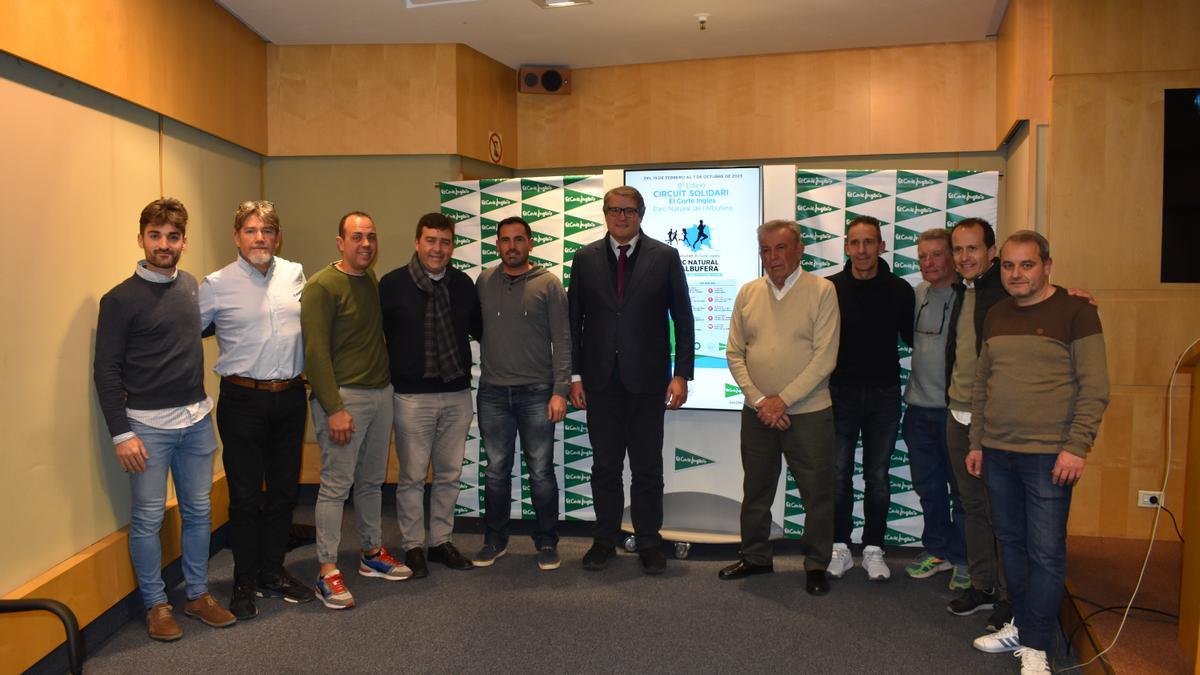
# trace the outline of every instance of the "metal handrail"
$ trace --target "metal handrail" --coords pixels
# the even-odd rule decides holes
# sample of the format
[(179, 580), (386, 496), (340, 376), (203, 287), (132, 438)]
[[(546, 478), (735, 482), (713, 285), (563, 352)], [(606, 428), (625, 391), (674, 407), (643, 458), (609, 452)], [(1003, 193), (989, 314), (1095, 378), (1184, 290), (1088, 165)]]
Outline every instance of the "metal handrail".
[(44, 611), (52, 613), (63, 623), (66, 633), (66, 640), (70, 672), (77, 675), (82, 673), (82, 665), (85, 658), (85, 651), (84, 640), (79, 628), (77, 619), (71, 609), (59, 601), (46, 599), (25, 598), (27, 599), (0, 600), (0, 614), (35, 611)]

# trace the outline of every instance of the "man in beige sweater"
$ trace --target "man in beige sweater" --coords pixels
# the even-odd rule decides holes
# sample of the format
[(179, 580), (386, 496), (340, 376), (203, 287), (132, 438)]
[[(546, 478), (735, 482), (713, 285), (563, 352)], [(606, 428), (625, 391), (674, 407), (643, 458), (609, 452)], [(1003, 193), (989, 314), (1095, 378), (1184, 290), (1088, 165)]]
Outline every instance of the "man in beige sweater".
[(829, 587), (825, 571), (831, 559), (833, 540), (833, 498), (834, 426), (828, 382), (836, 363), (839, 337), (839, 311), (835, 289), (829, 281), (804, 272), (800, 266), (804, 247), (797, 222), (775, 219), (758, 228), (759, 251), (766, 275), (741, 287), (735, 303), (727, 346), (729, 368), (745, 397), (741, 426), (741, 454), (744, 473), (744, 493), (741, 512), (741, 560), (718, 573), (721, 580), (730, 580), (773, 571), (770, 532), (772, 506), (778, 485), (782, 458), (786, 460), (800, 490), (806, 516), (802, 542), (805, 549), (806, 591), (814, 595), (827, 594)]

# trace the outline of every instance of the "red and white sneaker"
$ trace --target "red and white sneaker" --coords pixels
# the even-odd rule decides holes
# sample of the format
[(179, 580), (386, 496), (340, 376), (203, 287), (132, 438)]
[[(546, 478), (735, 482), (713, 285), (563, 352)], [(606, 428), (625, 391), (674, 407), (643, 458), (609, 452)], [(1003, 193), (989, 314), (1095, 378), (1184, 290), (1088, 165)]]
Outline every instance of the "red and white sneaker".
[(391, 581), (399, 581), (409, 579), (412, 575), (412, 569), (392, 558), (384, 547), (380, 547), (378, 552), (374, 557), (360, 556), (359, 574), (363, 576), (381, 578)]
[(337, 569), (323, 577), (319, 577), (315, 587), (319, 598), (327, 608), (338, 610), (354, 607), (354, 599), (351, 593), (347, 590), (341, 573)]

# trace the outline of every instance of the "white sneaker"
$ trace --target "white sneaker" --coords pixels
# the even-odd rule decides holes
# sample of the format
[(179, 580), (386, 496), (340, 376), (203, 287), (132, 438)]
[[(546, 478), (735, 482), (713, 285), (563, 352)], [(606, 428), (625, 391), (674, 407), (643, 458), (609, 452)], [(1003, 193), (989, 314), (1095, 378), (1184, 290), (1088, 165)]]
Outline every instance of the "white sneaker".
[[(977, 637), (972, 644), (977, 650), (988, 653), (1014, 652), (1020, 649), (1018, 630), (1014, 622), (1008, 621), (997, 631)], [(1038, 652), (1043, 654), (1043, 666), (1045, 656), (1043, 652)]]
[(1021, 659), (1021, 675), (1049, 675), (1051, 671), (1048, 666), (1047, 655), (1045, 651), (1038, 650), (1026, 647), (1017, 649), (1013, 655)]
[(833, 578), (841, 578), (845, 572), (853, 567), (853, 559), (847, 545), (843, 543), (834, 543), (833, 547), (831, 560), (826, 570)]
[(890, 577), (890, 570), (884, 560), (884, 553), (881, 548), (877, 546), (869, 545), (864, 548), (861, 563), (862, 566), (867, 573), (869, 581), (887, 581)]

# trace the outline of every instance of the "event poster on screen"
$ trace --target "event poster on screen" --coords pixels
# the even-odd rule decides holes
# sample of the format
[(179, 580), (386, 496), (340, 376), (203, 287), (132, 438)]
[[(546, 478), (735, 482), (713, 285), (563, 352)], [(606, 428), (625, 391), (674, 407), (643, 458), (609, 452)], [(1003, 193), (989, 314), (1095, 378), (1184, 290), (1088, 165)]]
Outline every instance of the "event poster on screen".
[(743, 404), (742, 394), (729, 373), (725, 350), (733, 307), (739, 287), (761, 276), (757, 247), (756, 229), (761, 223), (761, 167), (735, 167), (729, 168), (625, 171), (625, 183), (640, 190), (647, 204), (641, 228), (645, 233), (673, 247), (679, 252), (688, 281), (696, 330), (695, 373), (685, 408), (739, 410)]

